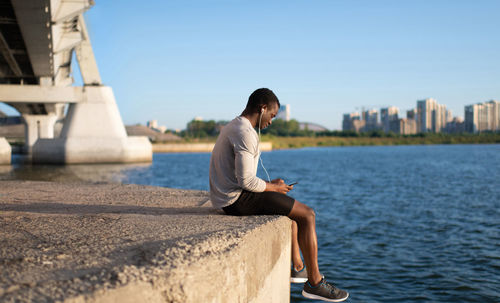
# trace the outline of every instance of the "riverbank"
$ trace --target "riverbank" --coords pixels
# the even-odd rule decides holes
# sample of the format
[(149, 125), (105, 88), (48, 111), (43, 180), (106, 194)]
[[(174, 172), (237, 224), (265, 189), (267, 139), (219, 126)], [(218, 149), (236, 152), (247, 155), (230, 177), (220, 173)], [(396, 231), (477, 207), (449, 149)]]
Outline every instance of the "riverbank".
[[(456, 135), (430, 134), (422, 136), (405, 136), (383, 137), (369, 137), (365, 136), (353, 137), (336, 137), (332, 136), (316, 137), (281, 137), (266, 135), (262, 137), (261, 150), (266, 151), (281, 149), (312, 147), (343, 146), (363, 146), (386, 145), (419, 145), (442, 144), (496, 144), (500, 143), (500, 134), (493, 134), (467, 135)], [(211, 139), (207, 138), (194, 143), (190, 141), (175, 143), (153, 143), (153, 152), (163, 153), (174, 152), (211, 152), (215, 143), (215, 138)]]
[(500, 133), (495, 134), (467, 135), (448, 135), (434, 134), (423, 136), (407, 136), (385, 137), (326, 137), (285, 137), (263, 136), (263, 140), (267, 141), (272, 143), (273, 149), (284, 149), (310, 147), (343, 146), (362, 146), (385, 145), (419, 145), (442, 144), (496, 144), (500, 143)]
[(192, 302), (258, 302), (264, 300), (275, 302), (288, 302), (290, 298), (290, 222), (288, 218), (268, 216), (236, 217), (222, 215), (207, 205), (199, 208), (198, 203), (207, 199), (208, 192), (133, 185), (9, 181), (0, 181), (0, 240), (0, 302), (60, 301), (65, 302)]

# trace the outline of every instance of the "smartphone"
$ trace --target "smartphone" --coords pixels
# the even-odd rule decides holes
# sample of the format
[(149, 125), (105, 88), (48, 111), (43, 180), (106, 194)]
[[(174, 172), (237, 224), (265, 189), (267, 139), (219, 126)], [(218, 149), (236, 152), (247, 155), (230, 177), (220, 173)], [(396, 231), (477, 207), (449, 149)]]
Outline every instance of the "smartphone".
[(290, 184), (288, 185), (291, 186), (298, 184), (298, 182), (294, 182)]

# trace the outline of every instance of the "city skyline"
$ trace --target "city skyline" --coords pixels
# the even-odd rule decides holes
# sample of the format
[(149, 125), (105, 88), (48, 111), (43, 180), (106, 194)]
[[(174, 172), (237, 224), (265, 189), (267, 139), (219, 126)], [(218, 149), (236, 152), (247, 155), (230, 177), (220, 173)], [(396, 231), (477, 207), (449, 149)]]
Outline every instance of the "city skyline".
[[(103, 82), (113, 88), (124, 123), (130, 125), (154, 119), (171, 129), (182, 128), (197, 115), (216, 120), (230, 120), (241, 113), (249, 95), (255, 88), (268, 87), (275, 91), (281, 103), (293, 105), (293, 118), (301, 121), (318, 123), (330, 129), (341, 129), (342, 115), (352, 109), (395, 106), (404, 109), (408, 103), (432, 97), (447, 105), (454, 115), (464, 118), (464, 106), (500, 98), (500, 38), (496, 33), (500, 21), (495, 15), (500, 9), (499, 1), (460, 2), (452, 1), (405, 3), (394, 1), (370, 1), (344, 2), (318, 1), (313, 4), (297, 2), (266, 2), (238, 3), (230, 1), (211, 3), (193, 1), (180, 3), (151, 1), (146, 4), (98, 1), (86, 16), (92, 43)], [(75, 65), (73, 69), (76, 84), (82, 83)], [(0, 109), (9, 114), (16, 112), (2, 103)]]
[[(363, 110), (343, 114), (342, 130), (359, 132), (380, 131), (387, 133), (391, 132), (399, 134), (413, 134), (430, 132), (435, 133), (445, 132), (450, 133), (460, 133), (464, 132), (475, 133), (487, 131), (500, 131), (500, 102), (494, 99), (464, 106), (464, 118), (457, 116), (453, 116), (452, 112), (447, 108), (445, 104), (439, 104), (436, 99), (430, 98), (416, 101), (416, 107), (406, 110), (406, 119), (401, 115), (398, 107), (390, 106), (384, 108)], [(378, 118), (380, 111), (380, 120)]]

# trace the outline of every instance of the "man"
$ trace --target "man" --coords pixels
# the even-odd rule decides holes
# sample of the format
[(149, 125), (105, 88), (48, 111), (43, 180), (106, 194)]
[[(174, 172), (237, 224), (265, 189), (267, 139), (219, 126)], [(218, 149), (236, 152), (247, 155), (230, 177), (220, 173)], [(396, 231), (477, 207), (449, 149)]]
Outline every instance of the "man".
[[(222, 209), (226, 214), (239, 216), (256, 215), (284, 215), (292, 219), (292, 282), (305, 282), (302, 294), (308, 298), (334, 302), (344, 301), (348, 296), (347, 292), (337, 288), (325, 280), (320, 273), (317, 260), (317, 238), (315, 228), (315, 213), (311, 208), (287, 195), (289, 191), (293, 189), (293, 185), (288, 185), (281, 179), (277, 179), (267, 182), (256, 176), (260, 154), (259, 147), (259, 136), (254, 128), (261, 130), (272, 124), (273, 118), (277, 115), (280, 105), (279, 100), (273, 92), (265, 87), (253, 92), (250, 96), (246, 107), (242, 114), (233, 120), (223, 128), (215, 144), (210, 161), (210, 199), (214, 207)], [(305, 267), (300, 256), (301, 249), (305, 262)]]

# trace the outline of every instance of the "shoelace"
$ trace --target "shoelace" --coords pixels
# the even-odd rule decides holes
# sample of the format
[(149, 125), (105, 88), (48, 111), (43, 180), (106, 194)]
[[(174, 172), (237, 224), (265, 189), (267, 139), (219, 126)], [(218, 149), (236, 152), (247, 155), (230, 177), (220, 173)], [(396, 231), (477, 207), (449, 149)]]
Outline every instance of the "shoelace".
[(326, 283), (328, 282), (324, 279), (322, 283), (324, 284), (326, 288), (331, 292), (329, 293), (335, 294), (336, 288), (335, 286), (329, 283)]

